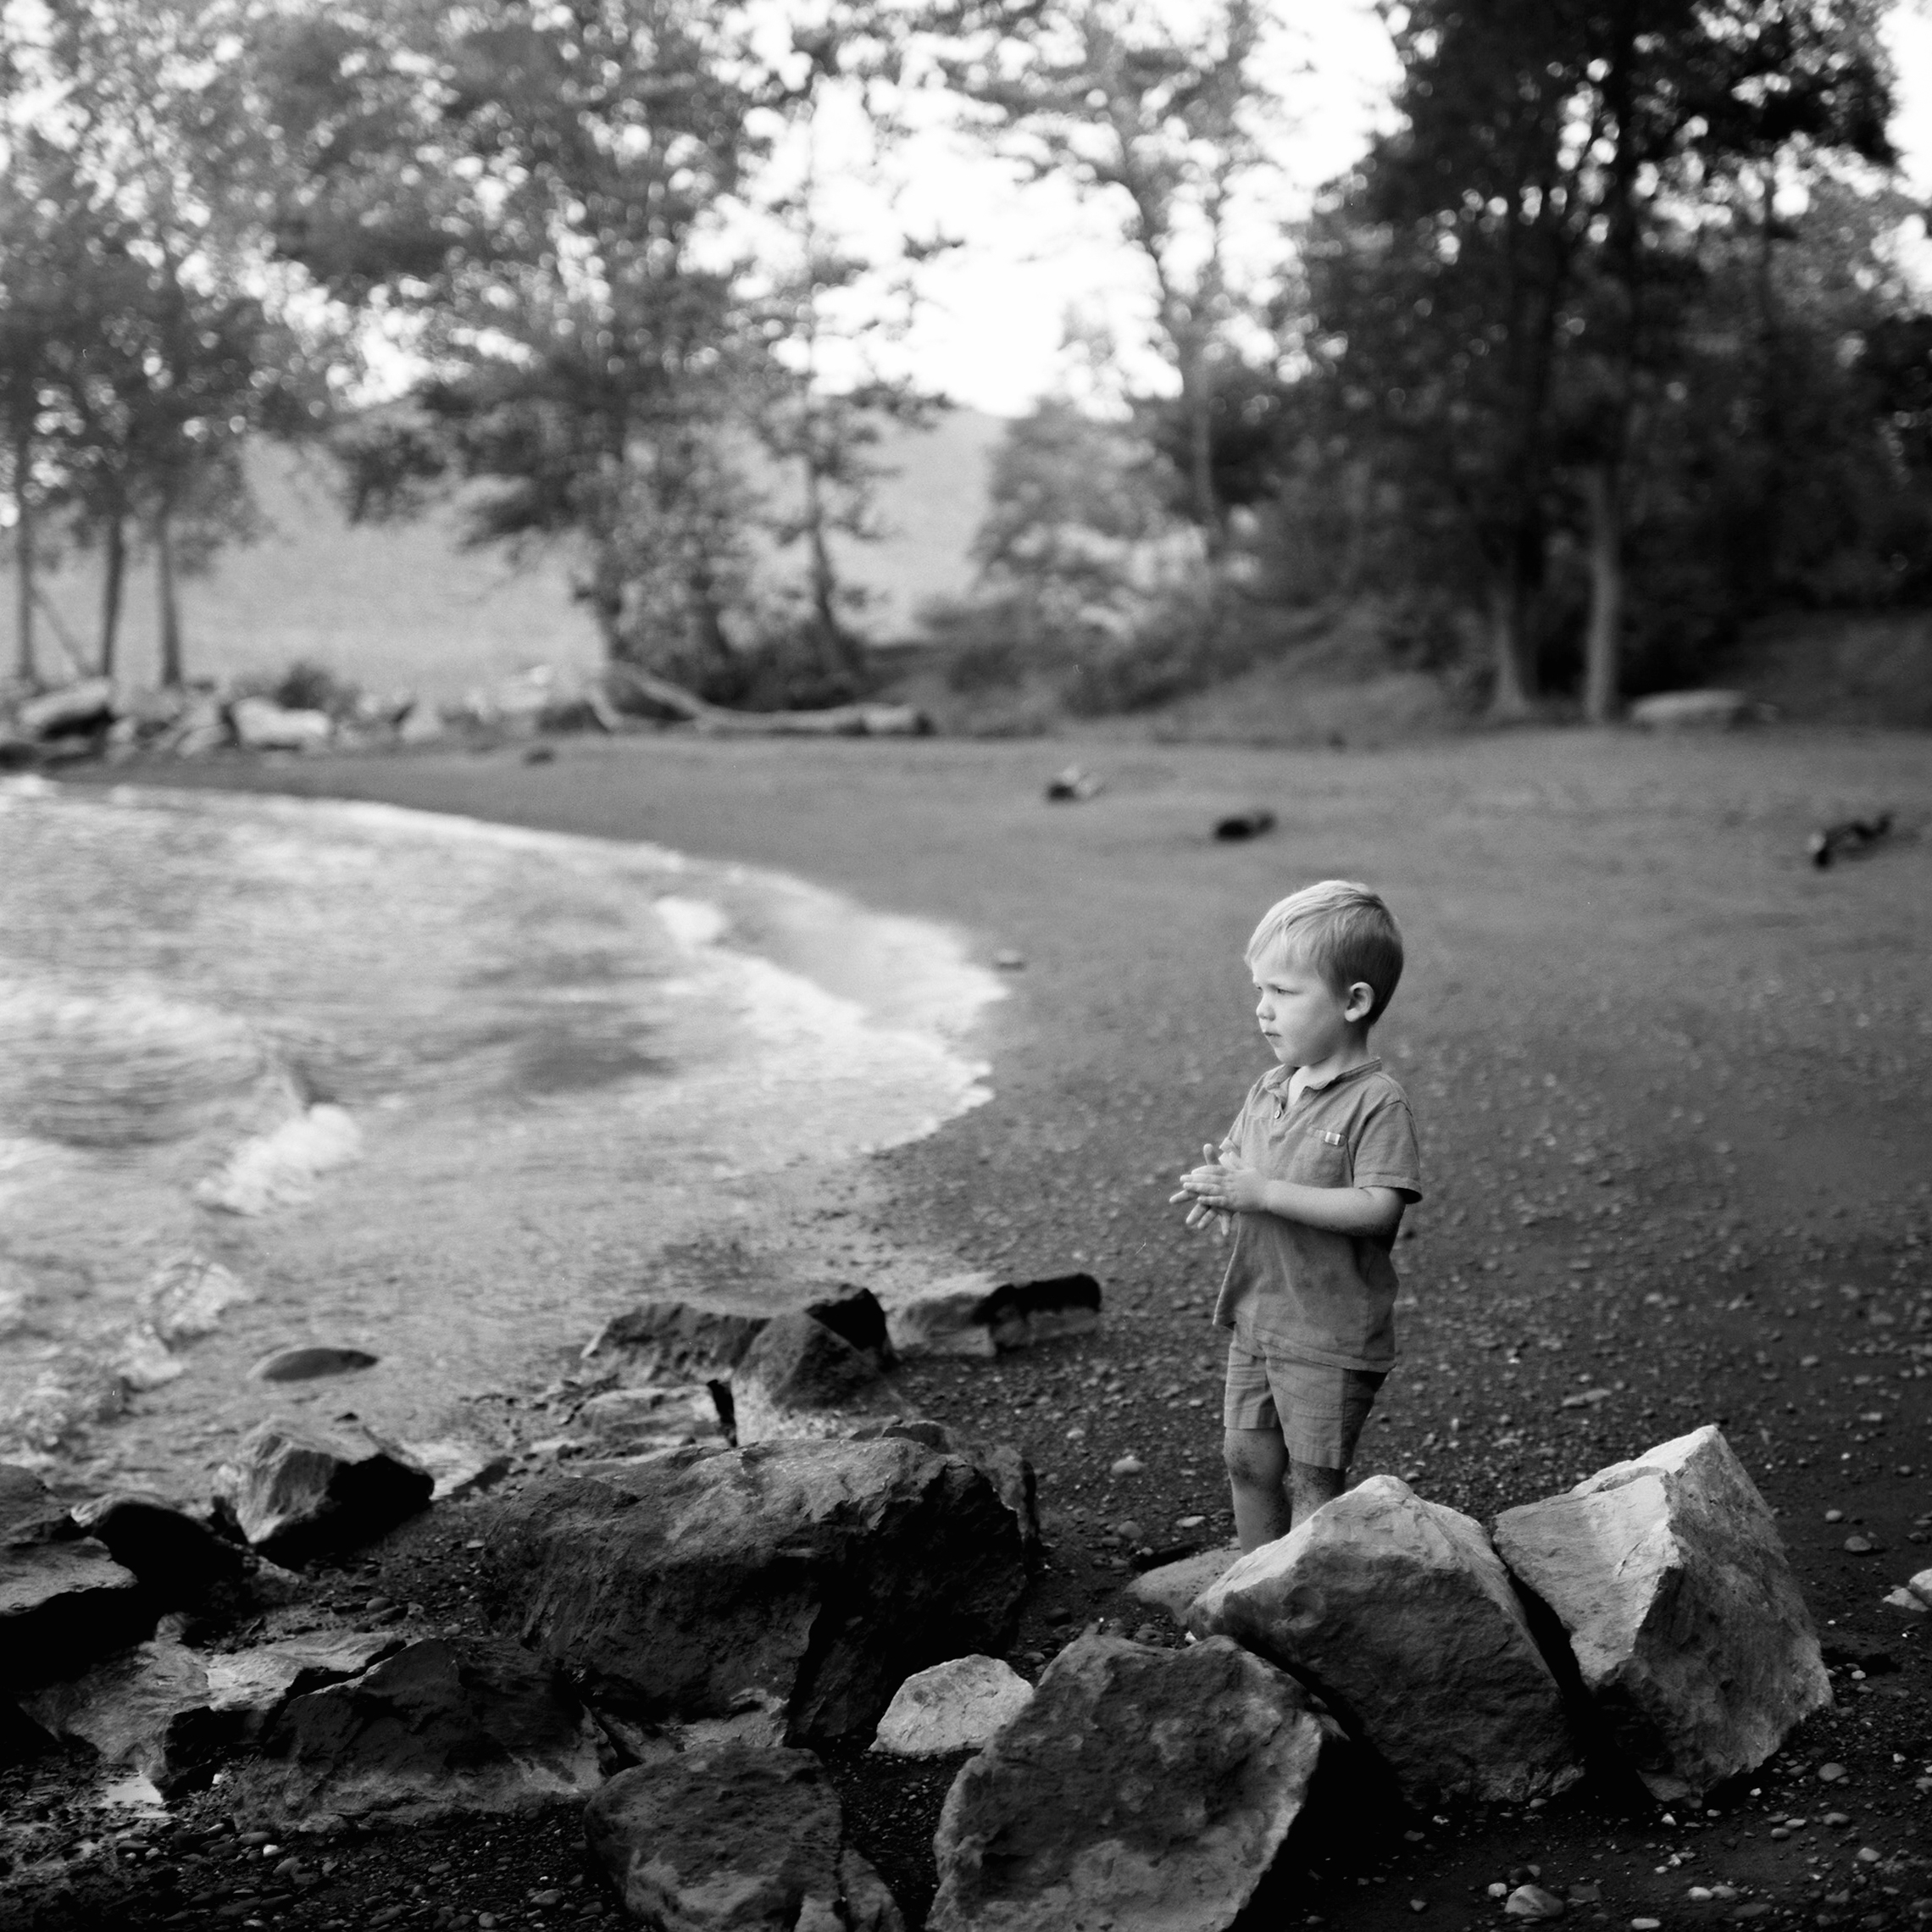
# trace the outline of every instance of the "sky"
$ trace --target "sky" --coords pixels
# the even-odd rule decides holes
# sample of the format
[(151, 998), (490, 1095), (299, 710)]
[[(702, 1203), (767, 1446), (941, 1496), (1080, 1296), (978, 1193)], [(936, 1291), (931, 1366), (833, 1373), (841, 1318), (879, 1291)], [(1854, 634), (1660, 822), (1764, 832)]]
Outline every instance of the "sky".
[[(1069, 314), (1112, 325), (1135, 384), (1162, 384), (1163, 371), (1143, 341), (1151, 294), (1143, 267), (1118, 239), (1119, 212), (1103, 202), (1082, 203), (1058, 183), (1021, 183), (1013, 169), (958, 130), (939, 125), (920, 130), (886, 165), (899, 218), (915, 233), (942, 229), (964, 245), (927, 265), (919, 279), (922, 303), (890, 360), (966, 407), (1011, 416), (1050, 391), (1082, 392), (1078, 362), (1063, 349)], [(1397, 71), (1387, 39), (1367, 0), (1311, 0), (1291, 9), (1297, 42), (1278, 48), (1270, 79), (1285, 101), (1285, 124), (1274, 142), (1280, 171), (1247, 214), (1256, 230), (1302, 213), (1313, 188), (1345, 169), (1360, 153), (1386, 104)], [(1932, 0), (1903, 0), (1888, 28), (1899, 75), (1900, 111), (1892, 130), (1917, 188), (1932, 197)], [(854, 181), (842, 211), (852, 233), (862, 238), (879, 219), (877, 191)], [(836, 126), (822, 137), (830, 160), (842, 143)], [(1932, 281), (1932, 244), (1924, 250)]]

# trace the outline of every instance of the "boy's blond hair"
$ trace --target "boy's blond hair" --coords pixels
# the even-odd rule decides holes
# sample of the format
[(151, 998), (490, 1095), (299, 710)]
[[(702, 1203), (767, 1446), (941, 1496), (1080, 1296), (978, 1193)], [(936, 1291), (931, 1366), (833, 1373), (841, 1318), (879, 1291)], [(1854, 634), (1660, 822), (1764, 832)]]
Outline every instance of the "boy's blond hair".
[(1388, 1005), (1402, 973), (1404, 957), (1401, 930), (1382, 897), (1361, 884), (1330, 879), (1307, 886), (1273, 904), (1257, 925), (1243, 957), (1251, 968), (1264, 955), (1279, 950), (1311, 964), (1339, 997), (1357, 980), (1374, 989), (1374, 1001), (1363, 1024), (1372, 1026)]

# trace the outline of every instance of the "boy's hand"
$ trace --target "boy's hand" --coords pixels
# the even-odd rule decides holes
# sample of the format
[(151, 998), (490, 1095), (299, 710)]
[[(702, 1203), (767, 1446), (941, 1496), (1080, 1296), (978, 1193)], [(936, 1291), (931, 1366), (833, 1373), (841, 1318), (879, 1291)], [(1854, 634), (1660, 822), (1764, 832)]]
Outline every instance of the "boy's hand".
[(1189, 1171), (1180, 1178), (1180, 1192), (1175, 1198), (1191, 1197), (1202, 1207), (1221, 1213), (1266, 1211), (1267, 1180), (1258, 1171), (1241, 1163), (1233, 1152), (1205, 1148), (1210, 1163)]
[[(1208, 1184), (1219, 1188), (1226, 1170), (1220, 1163), (1231, 1161), (1232, 1157), (1218, 1149), (1213, 1143), (1205, 1143), (1202, 1149), (1205, 1165), (1180, 1176), (1180, 1191), (1169, 1197), (1170, 1203), (1186, 1202), (1191, 1205), (1184, 1224), (1189, 1230), (1202, 1227), (1212, 1218), (1217, 1223), (1217, 1238), (1225, 1238), (1231, 1226), (1230, 1210), (1222, 1202), (1208, 1198)], [(1211, 1182), (1203, 1182), (1203, 1177), (1212, 1177)]]

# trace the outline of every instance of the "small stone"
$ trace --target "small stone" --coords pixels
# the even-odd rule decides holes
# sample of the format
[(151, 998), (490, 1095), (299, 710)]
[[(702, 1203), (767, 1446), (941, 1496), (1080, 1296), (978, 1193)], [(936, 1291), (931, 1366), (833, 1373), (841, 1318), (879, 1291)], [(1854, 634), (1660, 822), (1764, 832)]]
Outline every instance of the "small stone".
[(930, 1757), (984, 1748), (991, 1737), (1032, 1702), (1034, 1689), (1008, 1664), (990, 1657), (974, 1656), (954, 1659), (913, 1674), (901, 1685), (879, 1725), (871, 1752), (903, 1757)]
[(1535, 1919), (1552, 1918), (1562, 1915), (1566, 1908), (1563, 1901), (1554, 1894), (1537, 1885), (1524, 1883), (1507, 1895), (1504, 1906), (1505, 1913), (1513, 1917)]
[(1844, 1521), (1844, 1513), (1837, 1508), (1831, 1508), (1825, 1511), (1824, 1520), (1829, 1524), (1834, 1524)]
[(1852, 1821), (1850, 1816), (1840, 1812), (1835, 1811), (1824, 1814), (1821, 1821), (1829, 1829), (1840, 1829), (1850, 1824)]
[(1831, 1784), (1843, 1781), (1849, 1776), (1846, 1768), (1836, 1763), (1828, 1763), (1818, 1766), (1816, 1775), (1820, 1783)]
[(1110, 1466), (1110, 1474), (1118, 1476), (1135, 1475), (1144, 1472), (1146, 1465), (1137, 1456), (1129, 1453), (1116, 1459)]
[(1908, 1579), (1905, 1587), (1929, 1607), (1932, 1607), (1932, 1568), (1928, 1568), (1917, 1573)]
[(1009, 972), (1021, 971), (1025, 968), (1026, 961), (1021, 952), (1010, 949), (1002, 949), (993, 955), (993, 964), (997, 969)]
[(1860, 1555), (1873, 1553), (1881, 1546), (1864, 1535), (1855, 1535), (1846, 1540), (1843, 1547), (1850, 1553)]
[(273, 1352), (258, 1361), (248, 1372), (253, 1379), (272, 1382), (291, 1382), (361, 1370), (377, 1365), (380, 1357), (359, 1348), (331, 1345), (312, 1345), (287, 1347)]
[(1629, 1932), (1660, 1932), (1661, 1921), (1652, 1917), (1634, 1917), (1629, 1922)]

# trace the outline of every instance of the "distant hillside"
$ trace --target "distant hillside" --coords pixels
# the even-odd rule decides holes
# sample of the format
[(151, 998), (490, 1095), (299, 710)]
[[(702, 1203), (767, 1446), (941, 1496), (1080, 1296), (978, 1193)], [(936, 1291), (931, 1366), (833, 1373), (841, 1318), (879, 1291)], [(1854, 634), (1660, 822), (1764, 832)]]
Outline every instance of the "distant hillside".
[[(375, 689), (410, 688), (443, 699), (533, 662), (589, 668), (600, 654), (592, 624), (570, 597), (563, 557), (538, 552), (519, 568), (502, 552), (461, 550), (454, 512), (442, 508), (413, 524), (351, 528), (335, 501), (325, 462), (267, 445), (252, 457), (253, 476), (269, 528), (258, 543), (225, 552), (209, 575), (181, 586), (189, 671), (224, 679), (308, 658)], [(1005, 426), (1000, 419), (958, 409), (926, 433), (891, 430), (882, 453), (898, 472), (880, 491), (880, 510), (891, 534), (876, 545), (843, 545), (841, 561), (853, 580), (874, 592), (864, 628), (880, 641), (912, 633), (923, 600), (963, 589), (971, 574), (966, 554), (982, 514), (987, 458)], [(122, 660), (132, 681), (152, 682), (157, 660), (153, 574), (145, 565), (130, 574)], [(49, 593), (68, 632), (92, 652), (99, 583), (92, 558), (78, 557), (52, 578)], [(43, 623), (42, 663), (58, 663), (58, 648)]]

